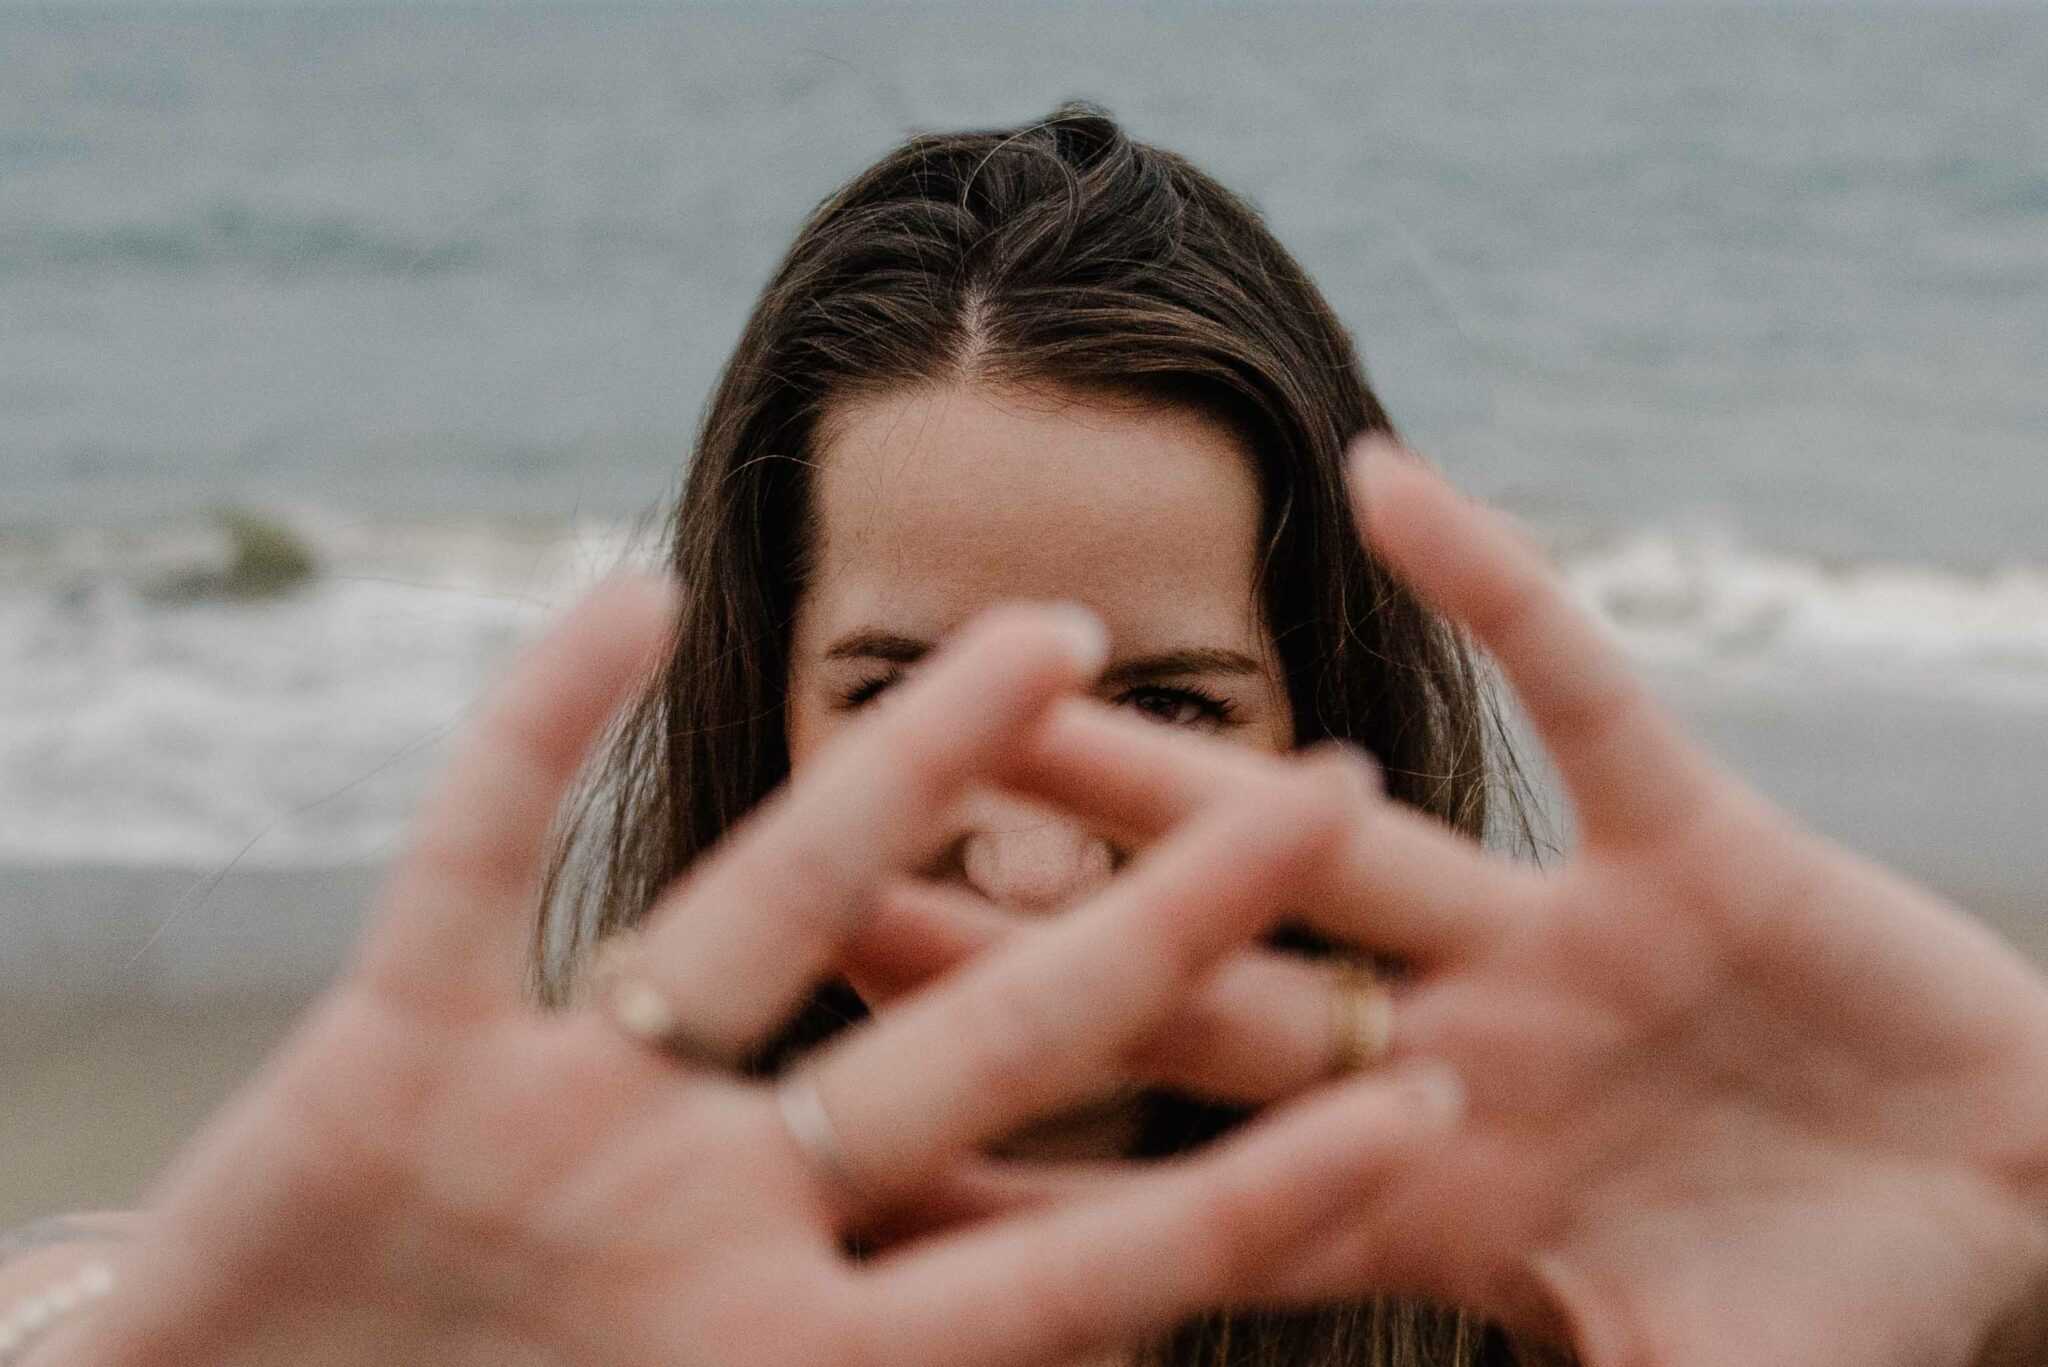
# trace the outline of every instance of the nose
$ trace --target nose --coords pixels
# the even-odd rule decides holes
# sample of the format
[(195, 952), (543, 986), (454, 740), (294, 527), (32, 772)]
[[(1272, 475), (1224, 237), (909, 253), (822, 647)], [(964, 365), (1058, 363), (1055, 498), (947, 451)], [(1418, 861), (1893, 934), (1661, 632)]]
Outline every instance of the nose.
[(1051, 910), (1079, 899), (1110, 878), (1115, 863), (1111, 845), (1057, 810), (996, 794), (977, 794), (966, 802), (958, 860), (967, 882), (981, 895), (998, 904), (1029, 911)]

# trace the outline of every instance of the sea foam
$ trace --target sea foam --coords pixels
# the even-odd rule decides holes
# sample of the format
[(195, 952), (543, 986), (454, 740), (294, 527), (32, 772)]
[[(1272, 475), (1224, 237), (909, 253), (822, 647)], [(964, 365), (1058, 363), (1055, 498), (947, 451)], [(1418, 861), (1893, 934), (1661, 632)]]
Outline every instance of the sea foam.
[[(267, 599), (166, 595), (164, 584), (200, 581), (233, 554), (230, 535), (212, 524), (0, 535), (0, 859), (291, 867), (376, 861), (392, 853), (408, 811), (446, 759), (448, 742), (522, 643), (604, 572), (657, 559), (651, 538), (612, 524), (393, 526), (302, 508), (283, 518), (307, 544), (319, 567), (311, 579)], [(2020, 564), (1982, 574), (1903, 564), (1828, 564), (1759, 550), (1723, 533), (1647, 531), (1559, 552), (1572, 591), (1652, 677), (1732, 692), (1765, 688), (1828, 708), (1851, 691), (1905, 692), (1937, 703), (2010, 708), (2030, 718), (2048, 714), (2048, 566)]]

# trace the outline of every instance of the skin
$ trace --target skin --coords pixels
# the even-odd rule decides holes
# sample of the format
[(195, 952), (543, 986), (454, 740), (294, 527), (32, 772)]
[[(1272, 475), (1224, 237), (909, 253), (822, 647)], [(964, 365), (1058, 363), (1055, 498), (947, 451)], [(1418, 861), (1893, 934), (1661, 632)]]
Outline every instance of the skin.
[[(1518, 689), (1578, 808), (1581, 843), (1563, 866), (1542, 872), (1502, 862), (1400, 807), (1368, 808), (1332, 855), (1308, 907), (1333, 939), (1405, 955), (1417, 969), (1399, 988), (1391, 1057), (1446, 1060), (1468, 1086), (1471, 1110), (1459, 1130), (1351, 1200), (1300, 1259), (1268, 1270), (1263, 1297), (1403, 1292), (1464, 1305), (1570, 1344), (1590, 1367), (1690, 1364), (1954, 1365), (2048, 1360), (2040, 1308), (2048, 1282), (2048, 986), (2034, 967), (1957, 908), (1811, 834), (1719, 769), (1679, 734), (1525, 540), (1400, 452), (1364, 450), (1355, 487), (1368, 536), (1393, 568), (1486, 645)], [(1126, 826), (1131, 836), (1255, 777), (1270, 760), (1151, 735), (1115, 741), (1100, 717), (1063, 710), (1010, 770), (1015, 781)], [(1212, 984), (1193, 1033), (1260, 1041), (1270, 1097), (1311, 1085), (1323, 1063), (1278, 1025), (1316, 1010), (1314, 997), (1259, 984), (1241, 964), (1234, 991)], [(1020, 934), (935, 894), (897, 902), (874, 942), (932, 966)], [(1058, 1198), (1061, 1183), (986, 1180), (972, 1191), (980, 1210)], [(1177, 1057), (1192, 1079), (1202, 1060)]]
[[(970, 383), (901, 390), (839, 406), (822, 423), (813, 483), (814, 567), (795, 617), (786, 721), (793, 771), (801, 774), (821, 749), (885, 696), (937, 642), (989, 606), (1018, 598), (1082, 605), (1107, 626), (1112, 652), (1094, 696), (1150, 719), (1275, 753), (1291, 746), (1294, 720), (1256, 585), (1261, 507), (1251, 458), (1233, 432), (1202, 414), (1125, 399)], [(966, 795), (924, 877), (1012, 915), (1041, 916), (1073, 904), (1102, 885), (1128, 853), (1067, 812), (984, 787)], [(1005, 1151), (1041, 1157), (1109, 1156), (1135, 1139), (1136, 1110), (1127, 1090), (1014, 1138)], [(855, 989), (879, 1009), (894, 996), (888, 978), (855, 970)]]
[[(1522, 542), (1385, 451), (1365, 479), (1374, 543), (1494, 648), (1556, 753), (1586, 831), (1576, 859), (1552, 876), (1502, 866), (1417, 821), (1394, 821), (1332, 876), (1340, 942), (1404, 954), (1424, 968), (1406, 991), (1396, 1054), (1452, 1059), (1489, 1105), (1465, 1137), (1369, 1202), (1350, 1231), (1295, 1270), (1336, 1296), (1389, 1286), (1485, 1308), (1521, 1326), (1574, 1340), (1591, 1361), (1966, 1361), (2002, 1308), (2026, 1294), (2045, 1247), (2036, 1152), (2045, 1112), (2030, 1081), (2048, 1074), (2048, 1016), (2038, 974), (1950, 908), (1796, 829), (1681, 739)], [(820, 571), (800, 614), (789, 719), (799, 760), (849, 714), (843, 698), (895, 664), (842, 649), (878, 634), (922, 638), (1011, 591), (1081, 601), (1111, 622), (1120, 657), (1196, 643), (1257, 650), (1266, 663), (1244, 724), (1222, 735), (1256, 752), (1285, 749), (1291, 721), (1252, 593), (1258, 507), (1248, 459), (1227, 432), (1193, 416), (953, 387), (877, 398), (838, 414), (819, 460)], [(896, 972), (1004, 938), (1108, 876), (1084, 816), (1103, 788), (1092, 767), (1065, 790), (1070, 812), (969, 806), (958, 820), (964, 855), (897, 900)], [(1277, 960), (1245, 956), (1235, 967), (1240, 1025), (1176, 1030), (1136, 1064), (1204, 1087), (1280, 1097), (1317, 1082), (1327, 1065), (1326, 998)], [(1112, 817), (1172, 793), (1174, 764), (1127, 762)], [(1407, 867), (1413, 881), (1396, 902), (1359, 872), (1369, 859)], [(1839, 907), (1856, 907), (1857, 947), (1832, 947), (1824, 924)], [(1264, 1068), (1225, 1078), (1219, 1039), (1235, 1037)], [(1257, 769), (1223, 749), (1209, 799)], [(1764, 1057), (1730, 1062), (1730, 1035), (1783, 1040)], [(1098, 1124), (1059, 1153), (1109, 1152), (1115, 1136)], [(1887, 1299), (1913, 1308), (1891, 1322), (1855, 1307)], [(1468, 560), (1415, 529), (1451, 526)], [(1736, 1302), (1764, 1308), (1731, 1326), (1715, 1307)], [(942, 926), (918, 945), (917, 907)], [(1867, 998), (1878, 982), (1892, 999), (1873, 1014)]]
[[(2048, 1264), (2048, 990), (2037, 971), (1956, 909), (1814, 837), (1711, 765), (1669, 724), (1523, 541), (1416, 465), (1382, 450), (1363, 464), (1361, 520), (1389, 566), (1485, 643), (1517, 686), (1578, 807), (1581, 846), (1554, 871), (1510, 866), (1372, 792), (1354, 763), (1270, 754), (1084, 701), (1102, 645), (1069, 614), (1008, 609), (978, 617), (872, 715), (819, 744), (795, 780), (657, 906), (625, 979), (670, 1002), (697, 1059), (666, 1057), (595, 1011), (539, 1016), (520, 995), (529, 890), (562, 789), (660, 638), (668, 601), (656, 585), (614, 585), (583, 606), (520, 667), (420, 818), (358, 961), (281, 1054), (166, 1175), (120, 1265), (117, 1292), (34, 1364), (351, 1363), (401, 1356), (440, 1363), (836, 1362), (1037, 1367), (1115, 1348), (1204, 1304), (1419, 1292), (1568, 1338), (1592, 1367), (1680, 1364), (1963, 1367)], [(978, 1157), (989, 1140), (1122, 1081), (1171, 1077), (1277, 1103), (1220, 1150), (1157, 1169), (1037, 1170)], [(1135, 853), (1064, 915), (1021, 917), (940, 874), (970, 792), (1019, 791)], [(856, 965), (912, 994), (801, 1065), (839, 1133), (843, 1173), (827, 1173), (796, 1146), (768, 1094), (707, 1062), (763, 1038), (820, 977)], [(1329, 1085), (1328, 1000), (1253, 948), (1282, 905), (1306, 909), (1332, 938), (1408, 957), (1388, 1070)], [(921, 1205), (923, 1236), (857, 1268), (839, 1255), (847, 1231)]]
[(1043, 936), (988, 956), (804, 1064), (841, 1137), (841, 1161), (829, 1169), (798, 1145), (771, 1090), (718, 1066), (765, 1037), (835, 963), (880, 887), (929, 862), (966, 790), (994, 779), (1053, 703), (1086, 685), (1102, 662), (1101, 626), (1071, 610), (1001, 608), (969, 622), (870, 723), (850, 729), (656, 906), (622, 983), (672, 1003), (691, 1050), (678, 1056), (639, 1013), (535, 1011), (522, 989), (532, 893), (553, 814), (584, 753), (640, 679), (674, 604), (667, 586), (627, 580), (594, 594), (518, 667), (426, 806), (355, 962), (258, 1078), (180, 1155), (117, 1256), (115, 1293), (35, 1351), (34, 1367), (294, 1363), (309, 1367), (389, 1360), (540, 1367), (685, 1361), (1043, 1367), (1130, 1343), (1220, 1299), (1309, 1234), (1332, 1202), (1456, 1119), (1455, 1093), (1428, 1071), (1360, 1080), (1190, 1163), (1117, 1181), (1082, 1198), (959, 1223), (898, 1256), (855, 1265), (843, 1253), (849, 1234), (934, 1192), (999, 1134), (1095, 1093), (1139, 1041), (1164, 1027), (1217, 962), (1270, 925), (1273, 902), (1339, 833), (1362, 791), (1343, 765), (1305, 763), (1209, 804)]
[[(1018, 599), (1081, 604), (1106, 625), (1113, 651), (1095, 695), (1156, 719), (1277, 752), (1291, 745), (1294, 722), (1255, 588), (1260, 510), (1250, 457), (1230, 431), (1197, 413), (1067, 394), (998, 389), (975, 384), (902, 391), (841, 406), (824, 422), (814, 481), (815, 565), (794, 622), (786, 722), (793, 768), (799, 770), (859, 715), (866, 696), (899, 681), (930, 646), (991, 605)], [(1101, 883), (1111, 868), (1098, 839), (1066, 813), (1003, 801), (991, 792), (962, 812), (949, 864), (933, 872), (1020, 912), (1053, 910)], [(1219, 718), (1194, 692), (1215, 700), (1228, 715)]]

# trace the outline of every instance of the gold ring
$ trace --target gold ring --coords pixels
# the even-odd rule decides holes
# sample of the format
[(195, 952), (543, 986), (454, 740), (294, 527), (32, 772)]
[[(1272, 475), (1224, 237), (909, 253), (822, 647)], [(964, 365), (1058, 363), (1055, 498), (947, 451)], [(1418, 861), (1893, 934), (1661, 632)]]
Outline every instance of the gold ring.
[(1333, 1071), (1339, 1074), (1355, 1072), (1381, 1062), (1389, 1052), (1393, 1029), (1393, 998), (1390, 990), (1367, 961), (1347, 960), (1341, 961), (1331, 997), (1331, 1022)]

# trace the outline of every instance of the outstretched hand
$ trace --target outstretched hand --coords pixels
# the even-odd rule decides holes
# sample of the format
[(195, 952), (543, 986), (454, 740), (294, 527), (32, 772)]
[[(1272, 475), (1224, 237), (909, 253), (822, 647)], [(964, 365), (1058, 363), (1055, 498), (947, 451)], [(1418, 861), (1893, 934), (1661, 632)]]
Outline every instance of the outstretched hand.
[(1297, 764), (1190, 810), (1160, 844), (1049, 935), (946, 976), (890, 1018), (850, 1031), (775, 1090), (723, 1067), (773, 1032), (837, 960), (881, 882), (929, 858), (953, 804), (1099, 666), (1099, 628), (1056, 611), (999, 609), (968, 628), (889, 706), (840, 741), (662, 899), (626, 961), (614, 1008), (542, 1014), (525, 999), (533, 888), (558, 802), (588, 746), (662, 643), (674, 598), (659, 585), (628, 580), (599, 592), (533, 651), (509, 682), (423, 814), (357, 962), (250, 1088), (186, 1152), (155, 1194), (112, 1297), (44, 1360), (114, 1367), (399, 1361), (527, 1367), (685, 1362), (1041, 1365), (1142, 1338), (1205, 1305), (1239, 1297), (1252, 1272), (1300, 1240), (1331, 1204), (1453, 1114), (1425, 1077), (1374, 1079), (1313, 1099), (1212, 1156), (1098, 1186), (1086, 1200), (972, 1221), (863, 1265), (845, 1256), (848, 1234), (893, 1215), (979, 1146), (1030, 1118), (1086, 1098), (1214, 965), (1273, 917), (1267, 894), (1318, 863), (1361, 793), (1342, 765)]
[(1509, 869), (1467, 849), (1438, 877), (1398, 885), (1373, 864), (1404, 865), (1412, 822), (1365, 822), (1345, 928), (1371, 943), (1382, 922), (1425, 927), (1421, 973), (1399, 1009), (1395, 1053), (1448, 1059), (1468, 1080), (1475, 1112), (1460, 1137), (1377, 1193), (1349, 1235), (1307, 1256), (1292, 1274), (1330, 1287), (1395, 1282), (1529, 1319), (1559, 1316), (1589, 1364), (1931, 1364), (1968, 1362), (1989, 1326), (2048, 1262), (2048, 985), (2017, 954), (1956, 909), (1813, 835), (1712, 764), (1684, 739), (1521, 537), (1398, 452), (1379, 446), (1362, 463), (1360, 511), (1369, 540), (1408, 583), (1475, 634), (1502, 664), (1557, 763), (1579, 819), (1579, 848), (1555, 874)]
[[(1401, 956), (1413, 969), (1397, 987), (1391, 1057), (1447, 1061), (1469, 1088), (1470, 1114), (1458, 1132), (1396, 1164), (1253, 1290), (1277, 1301), (1404, 1293), (1465, 1306), (1570, 1343), (1591, 1367), (1673, 1364), (1936, 1367), (1971, 1362), (1993, 1324), (2048, 1270), (2048, 984), (1998, 938), (1938, 898), (1809, 833), (1688, 744), (1520, 535), (1384, 443), (1357, 463), (1358, 510), (1370, 545), (1400, 577), (1484, 644), (1502, 665), (1556, 761), (1578, 814), (1579, 845), (1562, 868), (1540, 872), (1490, 855), (1411, 810), (1381, 801), (1362, 806), (1303, 908), (1315, 928), (1346, 946)], [(1268, 1099), (1314, 1085), (1327, 1066), (1329, 987), (1313, 965), (1271, 954), (1237, 957), (1176, 1024), (1133, 1055), (1134, 1068), (1218, 1095)], [(1139, 840), (1272, 764), (1251, 752), (1106, 718), (1069, 703), (1008, 776)], [(858, 945), (869, 975), (914, 978), (1008, 935), (1037, 933), (926, 890), (904, 889)]]
[[(1678, 735), (1519, 537), (1402, 456), (1379, 452), (1363, 469), (1361, 511), (1372, 545), (1400, 575), (1494, 651), (1555, 757), (1581, 817), (1573, 859), (1547, 874), (1497, 860), (1413, 811), (1375, 799), (1343, 763), (1277, 759), (1115, 717), (1074, 698), (1094, 662), (1052, 615), (1000, 613), (956, 642), (664, 897), (626, 967), (661, 1009), (627, 1024), (689, 1038), (690, 1061), (657, 1052), (596, 1010), (541, 1015), (522, 997), (534, 875), (561, 790), (662, 636), (669, 598), (651, 585), (617, 585), (585, 605), (522, 666), (424, 814), (360, 959), (260, 1078), (165, 1178), (114, 1296), (51, 1363), (662, 1363), (669, 1360), (1038, 1365), (1136, 1340), (1206, 1305), (1414, 1293), (1569, 1339), (1589, 1364), (1962, 1364), (2048, 1261), (2048, 990), (2027, 964), (1956, 910), (1807, 833), (1705, 760)], [(1147, 851), (1083, 907), (1024, 932), (907, 884), (964, 789), (991, 781), (1060, 803)], [(1280, 1106), (1226, 1146), (1152, 1171), (1042, 1181), (978, 1164), (975, 1152), (1028, 1118), (1082, 1102), (1133, 1075)], [(830, 1171), (787, 1124), (774, 1091), (718, 1068), (772, 1031), (822, 975), (858, 958), (895, 963), (911, 996), (800, 1066), (834, 1133)], [(1316, 965), (1238, 951), (1285, 910), (1345, 945), (1403, 957), (1388, 1071), (1328, 1089), (1329, 986)], [(921, 1199), (945, 1206), (918, 1237), (862, 1265), (842, 1255), (848, 1233), (916, 1213)], [(1443, 1089), (1409, 1062), (1444, 1061), (1463, 1077), (1470, 1114), (1452, 1131)]]

